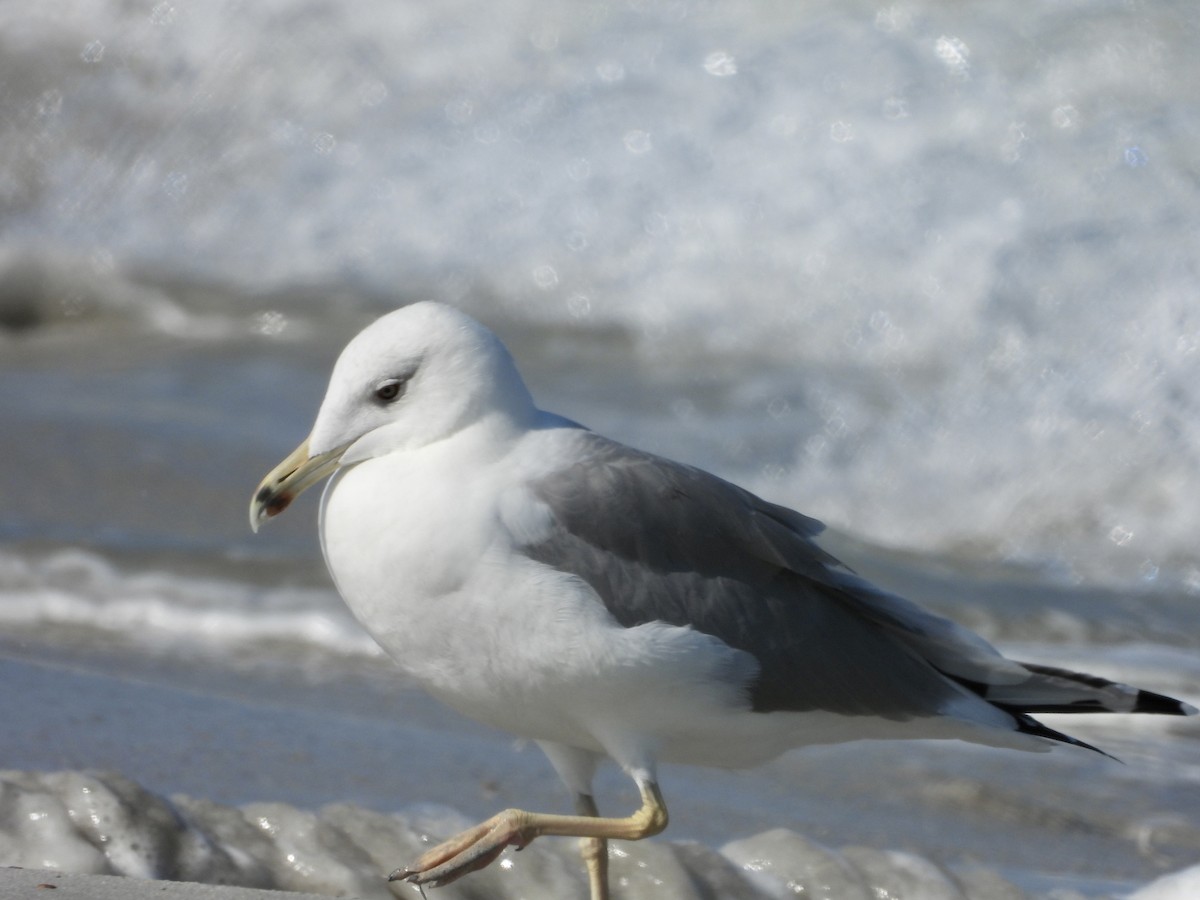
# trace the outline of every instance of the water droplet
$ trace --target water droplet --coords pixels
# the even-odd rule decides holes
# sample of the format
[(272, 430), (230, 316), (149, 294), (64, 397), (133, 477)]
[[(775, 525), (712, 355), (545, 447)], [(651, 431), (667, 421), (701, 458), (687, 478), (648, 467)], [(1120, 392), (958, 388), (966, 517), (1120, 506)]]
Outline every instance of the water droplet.
[(42, 93), (39, 97), (36, 104), (36, 111), (38, 116), (45, 118), (56, 116), (61, 112), (63, 101), (63, 95), (61, 91), (56, 89), (50, 89)]
[(884, 100), (882, 109), (884, 117), (890, 120), (898, 120), (909, 116), (907, 101), (904, 97), (893, 96)]
[(784, 477), (786, 471), (783, 466), (776, 463), (768, 463), (761, 466), (760, 470), (760, 474), (763, 480), (768, 481), (778, 481)]
[(189, 186), (189, 181), (188, 176), (184, 173), (176, 171), (172, 171), (167, 174), (162, 183), (163, 190), (171, 200), (178, 200), (183, 198), (187, 193)]
[(61, 297), (58, 304), (60, 314), (65, 318), (73, 318), (82, 315), (88, 308), (82, 296), (78, 294), (73, 293)]
[(718, 50), (710, 53), (705, 57), (704, 68), (709, 74), (718, 77), (727, 77), (737, 74), (738, 69), (735, 58), (725, 50)]
[(970, 49), (964, 42), (954, 37), (940, 36), (935, 43), (935, 54), (946, 67), (952, 75), (961, 78), (969, 77), (969, 63)]
[(1076, 108), (1070, 105), (1062, 105), (1054, 109), (1051, 115), (1052, 124), (1061, 129), (1066, 129), (1074, 127), (1077, 123), (1078, 119), (1078, 112)]
[(105, 46), (100, 40), (95, 40), (88, 43), (80, 54), (80, 58), (86, 63), (92, 64), (101, 62), (105, 52)]
[(153, 24), (162, 27), (170, 26), (176, 20), (177, 11), (169, 2), (160, 2), (153, 7), (150, 13), (150, 20)]
[(278, 144), (286, 146), (295, 146), (302, 140), (304, 133), (303, 129), (295, 123), (289, 120), (276, 120), (270, 124), (268, 132), (273, 140)]
[(330, 155), (336, 149), (337, 143), (336, 139), (331, 133), (318, 133), (313, 137), (312, 142), (313, 149), (320, 155)]
[(639, 155), (649, 152), (653, 147), (650, 133), (646, 131), (634, 129), (627, 132), (624, 136), (624, 145), (629, 152)]
[(1186, 591), (1190, 594), (1200, 594), (1200, 568), (1190, 567), (1185, 572), (1183, 578), (1183, 585)]
[(1118, 524), (1111, 529), (1108, 536), (1110, 541), (1119, 546), (1125, 546), (1131, 542), (1134, 536), (1132, 531)]
[(848, 430), (848, 425), (845, 419), (839, 414), (835, 414), (829, 415), (824, 424), (823, 430), (828, 437), (839, 438), (846, 434)]
[(559, 276), (555, 269), (549, 265), (540, 265), (534, 269), (532, 275), (535, 283), (540, 288), (544, 290), (548, 290), (557, 286), (559, 281)]
[(767, 413), (772, 419), (779, 420), (788, 414), (791, 410), (790, 403), (786, 398), (777, 396), (772, 398), (767, 404), (766, 409)]
[(1132, 168), (1138, 168), (1145, 167), (1148, 163), (1148, 158), (1144, 151), (1138, 146), (1130, 146), (1125, 149), (1124, 154), (1124, 160), (1126, 165)]
[(566, 303), (569, 314), (574, 318), (579, 319), (587, 317), (590, 313), (591, 306), (589, 297), (581, 293), (573, 293), (567, 299)]
[(877, 11), (874, 24), (877, 29), (886, 33), (895, 33), (906, 30), (911, 26), (913, 14), (911, 10), (905, 6), (895, 5)]
[(849, 142), (854, 140), (854, 129), (852, 124), (840, 121), (836, 121), (830, 127), (830, 138), (836, 142)]
[(287, 318), (283, 313), (276, 310), (268, 310), (260, 313), (255, 317), (254, 328), (258, 333), (268, 337), (275, 337), (284, 331), (287, 326)]
[(823, 435), (818, 434), (807, 439), (804, 443), (804, 451), (809, 457), (820, 458), (826, 456), (830, 448), (828, 439)]
[(1024, 123), (1014, 122), (1009, 125), (1006, 138), (1001, 147), (1001, 154), (1003, 159), (1010, 164), (1020, 161), (1022, 154), (1022, 147), (1028, 140)]
[(566, 243), (569, 249), (578, 252), (587, 248), (589, 242), (586, 235), (583, 232), (576, 230), (569, 232), (566, 239)]

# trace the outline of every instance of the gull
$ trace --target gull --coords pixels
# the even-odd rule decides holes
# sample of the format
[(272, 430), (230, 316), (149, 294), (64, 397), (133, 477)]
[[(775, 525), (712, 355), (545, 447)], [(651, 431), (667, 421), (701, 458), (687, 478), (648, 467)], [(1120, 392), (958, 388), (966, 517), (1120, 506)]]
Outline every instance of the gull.
[[(353, 338), (338, 359), (309, 437), (261, 482), (249, 507), (252, 528), (283, 511), (301, 492), (328, 477), (318, 513), (321, 545), (334, 585), (363, 626), (413, 680), (461, 714), (537, 742), (573, 796), (574, 816), (508, 809), (429, 850), (389, 878), (433, 887), (449, 883), (544, 835), (579, 837), (592, 900), (608, 898), (607, 840), (639, 840), (663, 831), (669, 818), (656, 773), (659, 761), (732, 768), (755, 766), (796, 747), (871, 739), (942, 738), (1039, 751), (1059, 742), (1097, 750), (1034, 719), (1030, 713), (1130, 712), (1187, 715), (1197, 711), (1181, 701), (1094, 676), (1009, 659), (967, 629), (867, 582), (819, 547), (821, 523), (700, 470), (622, 445), (561, 416), (538, 410), (507, 349), (489, 329), (453, 307), (423, 301), (386, 314)], [(638, 787), (642, 805), (627, 817), (601, 817), (592, 793), (593, 771), (605, 757), (615, 761)]]

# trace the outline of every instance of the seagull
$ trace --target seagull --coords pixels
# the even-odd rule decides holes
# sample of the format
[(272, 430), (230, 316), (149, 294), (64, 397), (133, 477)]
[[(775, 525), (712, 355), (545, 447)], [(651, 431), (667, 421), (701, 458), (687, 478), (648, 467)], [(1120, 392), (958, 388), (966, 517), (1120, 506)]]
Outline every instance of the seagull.
[[(656, 773), (660, 761), (730, 768), (752, 767), (796, 747), (870, 739), (945, 738), (1032, 751), (1063, 743), (1103, 752), (1034, 720), (1032, 713), (1130, 712), (1188, 716), (1197, 710), (1175, 699), (1066, 669), (1010, 660), (969, 630), (867, 582), (819, 547), (822, 524), (699, 469), (625, 446), (536, 406), (508, 350), (491, 330), (452, 306), (422, 301), (386, 314), (355, 336), (338, 358), (310, 435), (262, 481), (249, 505), (252, 529), (281, 512), (303, 491), (329, 477), (318, 512), (321, 547), (335, 586), (362, 625), (412, 679), (459, 713), (538, 743), (574, 798), (574, 816), (508, 809), (434, 847), (389, 877), (422, 886), (443, 886), (544, 835), (579, 837), (592, 900), (608, 900), (607, 840), (641, 840), (664, 830), (669, 817)], [(641, 807), (625, 817), (601, 817), (591, 790), (595, 768), (605, 757), (616, 762), (640, 790)]]

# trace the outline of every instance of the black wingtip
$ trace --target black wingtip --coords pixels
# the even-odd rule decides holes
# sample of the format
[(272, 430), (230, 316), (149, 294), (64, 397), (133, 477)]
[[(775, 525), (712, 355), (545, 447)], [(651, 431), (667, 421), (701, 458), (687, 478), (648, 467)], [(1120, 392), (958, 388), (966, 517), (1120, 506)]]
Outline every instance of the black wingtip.
[(1144, 690), (1139, 689), (1132, 712), (1167, 715), (1186, 716), (1196, 715), (1199, 711), (1189, 704), (1167, 696)]
[(1027, 715), (1015, 714), (1017, 725), (1017, 730), (1022, 733), (1075, 746), (1092, 751), (1120, 763), (1120, 759), (1099, 748), (1047, 726)]

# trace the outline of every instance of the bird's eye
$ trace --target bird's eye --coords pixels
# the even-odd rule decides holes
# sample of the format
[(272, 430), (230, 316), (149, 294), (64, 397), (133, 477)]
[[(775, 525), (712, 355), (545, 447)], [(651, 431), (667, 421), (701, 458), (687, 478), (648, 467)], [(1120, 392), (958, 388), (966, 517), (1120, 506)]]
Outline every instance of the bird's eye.
[(374, 392), (375, 398), (384, 403), (390, 403), (395, 401), (403, 394), (406, 381), (406, 379), (390, 379), (383, 382), (377, 386)]

